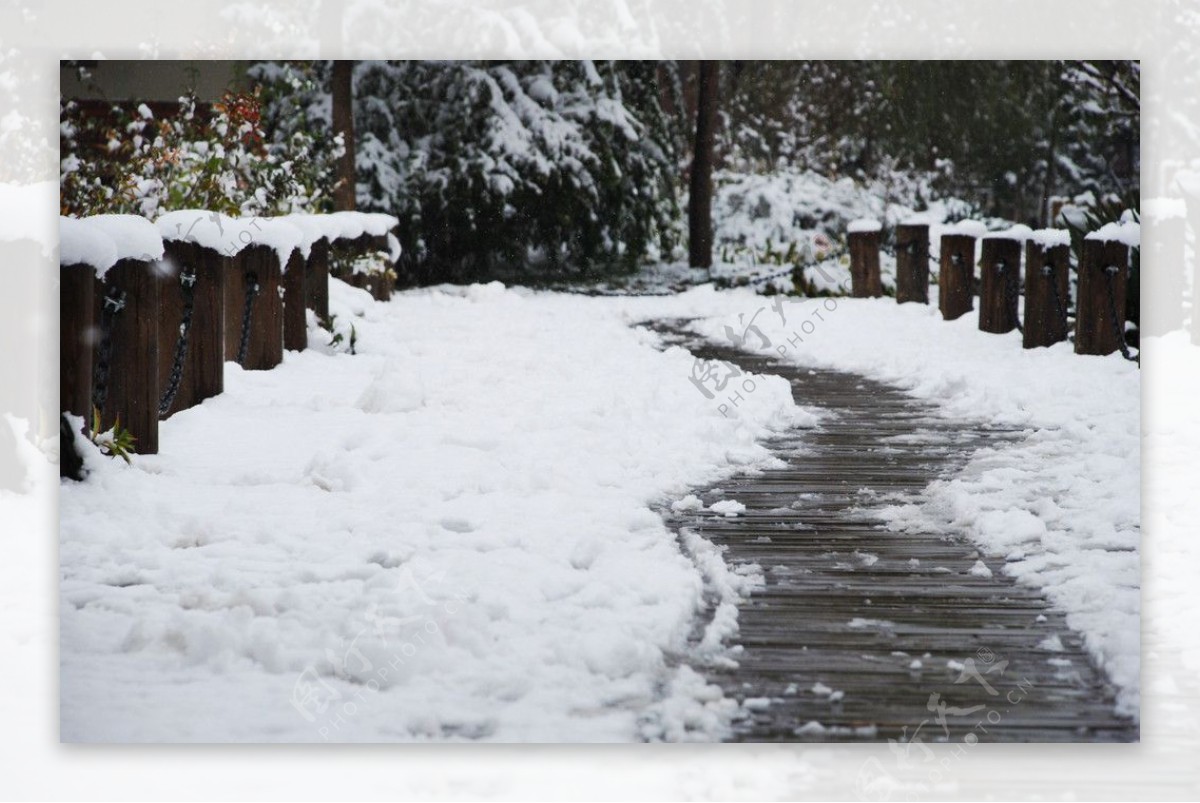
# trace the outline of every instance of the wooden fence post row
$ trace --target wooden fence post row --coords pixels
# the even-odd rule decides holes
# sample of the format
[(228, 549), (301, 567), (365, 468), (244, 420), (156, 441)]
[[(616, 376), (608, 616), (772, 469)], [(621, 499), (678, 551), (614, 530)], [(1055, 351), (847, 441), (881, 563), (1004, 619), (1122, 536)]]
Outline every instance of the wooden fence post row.
[[(966, 221), (945, 228), (940, 235), (939, 284), (939, 308), (945, 321), (955, 320), (973, 309), (973, 295), (980, 295), (979, 330), (1000, 335), (1021, 328), (1024, 348), (1047, 347), (1068, 338), (1070, 296), (1070, 238), (1065, 230), (1045, 229), (1034, 232), (1022, 224), (1000, 232), (987, 232), (982, 223)], [(1080, 263), (1075, 345), (1076, 353), (1106, 355), (1118, 350), (1131, 359), (1125, 341), (1131, 249), (1140, 247), (1140, 225), (1132, 222), (1111, 223), (1085, 236)], [(896, 232), (896, 302), (928, 302), (928, 224), (914, 221), (899, 225)], [(854, 220), (848, 228), (853, 297), (876, 297), (882, 294), (879, 276), (880, 229), (877, 220)], [(1181, 325), (1181, 304), (1174, 304), (1155, 325), (1161, 332)], [(1157, 213), (1166, 228), (1180, 219), (1179, 208)], [(1182, 249), (1182, 230), (1170, 240), (1170, 253), (1157, 258), (1168, 259)], [(982, 239), (979, 280), (975, 275), (977, 239)], [(1024, 279), (1024, 324), (1021, 319), (1022, 257), (1026, 268)]]
[(60, 391), (62, 411), (79, 415), (90, 428), (93, 407), (99, 410), (102, 430), (118, 421), (135, 439), (134, 450), (145, 455), (158, 452), (158, 421), (223, 392), (224, 361), (236, 360), (249, 370), (269, 369), (281, 363), (284, 349), (303, 350), (307, 345), (307, 307), (328, 321), (328, 270), (330, 242), (347, 239), (360, 248), (386, 250), (394, 261), (398, 248), (391, 232), (398, 220), (388, 215), (353, 213), (236, 219), (204, 210), (182, 210), (165, 214), (154, 223), (130, 214), (60, 219), (61, 321)]

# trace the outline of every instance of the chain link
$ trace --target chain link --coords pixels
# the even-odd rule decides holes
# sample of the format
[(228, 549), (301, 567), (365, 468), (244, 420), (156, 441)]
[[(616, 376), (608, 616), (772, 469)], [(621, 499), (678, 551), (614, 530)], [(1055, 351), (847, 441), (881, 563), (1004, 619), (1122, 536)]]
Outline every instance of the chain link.
[(1136, 362), (1140, 365), (1140, 354), (1132, 355), (1125, 340), (1124, 331), (1124, 315), (1118, 320), (1115, 296), (1115, 279), (1120, 270), (1117, 266), (1108, 266), (1103, 269), (1105, 277), (1105, 284), (1109, 305), (1110, 318), (1119, 349), (1124, 359)]
[(107, 399), (112, 357), (112, 329), (114, 317), (126, 307), (126, 293), (113, 286), (108, 286), (103, 301), (100, 319), (101, 339), (93, 374), (92, 403), (93, 407), (103, 413)]
[(183, 308), (179, 332), (175, 347), (172, 366), (167, 386), (160, 399), (158, 413), (160, 418), (166, 418), (181, 385), (184, 365), (188, 349), (190, 328), (193, 316), (196, 275), (195, 269), (185, 270), (180, 274), (180, 284)]
[(1054, 275), (1054, 266), (1051, 262), (1042, 266), (1042, 276), (1048, 278), (1049, 284), (1057, 313), (1065, 336), (1068, 331), (1068, 312), (1062, 301), (1059, 292), (1057, 279)]
[(259, 291), (258, 277), (253, 271), (246, 271), (245, 276), (246, 291), (241, 334), (237, 360), (238, 364), (244, 366), (247, 356), (251, 326), (251, 320), (253, 308), (253, 302)]

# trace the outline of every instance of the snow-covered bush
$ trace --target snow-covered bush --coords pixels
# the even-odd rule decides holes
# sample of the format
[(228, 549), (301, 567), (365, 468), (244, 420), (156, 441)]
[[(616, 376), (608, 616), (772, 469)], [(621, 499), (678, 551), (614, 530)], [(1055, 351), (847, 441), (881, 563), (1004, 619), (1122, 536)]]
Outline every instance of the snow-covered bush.
[(102, 115), (87, 112), (75, 101), (64, 101), (60, 109), (60, 203), (64, 214), (83, 216), (105, 213), (131, 213), (153, 218), (164, 212), (179, 209), (202, 208), (235, 216), (317, 211), (329, 182), (328, 155), (305, 130), (294, 132), (285, 143), (267, 144), (261, 124), (261, 102), (256, 94), (229, 92), (209, 109), (200, 106), (192, 94), (181, 96), (177, 110), (159, 120), (144, 102), (134, 109), (126, 105), (113, 105)]
[[(655, 63), (639, 62), (363, 62), (356, 64), (353, 78), (358, 206), (400, 216), (403, 276), (408, 282), (468, 281), (490, 276), (535, 281), (589, 271), (627, 268), (674, 246), (679, 215), (675, 186), (677, 159), (668, 119), (659, 105)], [(329, 124), (328, 64), (316, 64), (312, 71), (324, 84), (319, 90), (296, 88), (290, 103), (268, 106), (268, 127), (276, 138), (287, 136), (296, 129), (295, 108), (309, 112), (304, 124), (315, 129)], [(257, 80), (275, 80), (282, 66), (266, 62), (250, 69)]]

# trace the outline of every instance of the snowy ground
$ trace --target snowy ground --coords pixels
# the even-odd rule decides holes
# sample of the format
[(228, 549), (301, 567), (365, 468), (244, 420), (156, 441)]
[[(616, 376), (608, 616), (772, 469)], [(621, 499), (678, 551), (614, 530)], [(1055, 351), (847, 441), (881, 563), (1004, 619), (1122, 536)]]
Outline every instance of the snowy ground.
[(229, 366), (226, 393), (164, 423), (160, 455), (137, 458), (133, 468), (96, 456), (94, 477), (62, 488), (62, 737), (66, 740), (391, 740), (463, 738), (547, 741), (715, 738), (726, 727), (732, 706), (684, 665), (718, 651), (732, 624), (722, 617), (715, 632), (691, 634), (705, 592), (733, 600), (754, 578), (729, 575), (704, 541), (680, 546), (651, 507), (729, 471), (772, 459), (757, 442), (771, 430), (812, 421), (793, 405), (785, 381), (764, 379), (753, 404), (735, 418), (724, 416), (687, 382), (693, 360), (679, 348), (662, 353), (603, 300), (505, 290), (497, 285), (406, 294), (384, 305), (337, 282), (332, 307), (342, 325), (354, 319), (359, 354), (293, 353), (273, 372), (248, 373)]
[(735, 408), (700, 391), (689, 354), (653, 349), (655, 337), (629, 324), (654, 317), (689, 317), (713, 337), (746, 336), (747, 347), (763, 346), (750, 321), (785, 359), (861, 371), (940, 402), (947, 415), (986, 419), (1029, 430), (1023, 442), (975, 458), (962, 476), (934, 487), (928, 505), (893, 509), (894, 526), (963, 528), (1024, 581), (1044, 586), (1123, 690), (1122, 704), (1132, 711), (1138, 700), (1138, 374), (1118, 358), (1077, 358), (1066, 345), (1024, 353), (1018, 337), (978, 334), (974, 315), (944, 324), (933, 307), (896, 306), (893, 300), (771, 300), (746, 291), (695, 290), (673, 297), (592, 298), (478, 286), (412, 292), (381, 305), (335, 282), (334, 309), (342, 326), (354, 319), (359, 355), (330, 354), (321, 341), (269, 373), (228, 368), (226, 394), (165, 422), (160, 456), (138, 458), (133, 468), (96, 457), (94, 478), (62, 489), (62, 737), (67, 740), (391, 740), (465, 738), (549, 741), (717, 738), (727, 726), (733, 706), (682, 664), (717, 659), (737, 624), (722, 616), (708, 632), (692, 632), (704, 593), (735, 603), (756, 577), (731, 573), (706, 542), (678, 544), (651, 509), (721, 475), (770, 460), (760, 441), (775, 429), (814, 422), (792, 404), (784, 381), (762, 378)]

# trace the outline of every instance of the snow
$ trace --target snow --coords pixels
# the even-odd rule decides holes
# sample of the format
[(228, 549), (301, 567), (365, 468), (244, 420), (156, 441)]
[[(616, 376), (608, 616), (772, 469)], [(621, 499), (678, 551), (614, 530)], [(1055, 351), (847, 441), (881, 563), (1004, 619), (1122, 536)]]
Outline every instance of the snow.
[(709, 506), (709, 510), (727, 517), (735, 517), (740, 513), (746, 510), (745, 504), (733, 500), (725, 500), (715, 503)]
[(1108, 222), (1100, 228), (1087, 234), (1085, 239), (1109, 242), (1118, 242), (1135, 248), (1140, 246), (1140, 224), (1130, 221)]
[(879, 232), (882, 228), (882, 224), (877, 220), (873, 218), (858, 218), (847, 224), (847, 233), (874, 232)]
[[(226, 366), (226, 393), (162, 422), (160, 455), (135, 457), (133, 467), (89, 453), (90, 478), (61, 486), (62, 738), (69, 741), (351, 741), (459, 739), (502, 741), (610, 741), (717, 738), (738, 709), (686, 663), (720, 662), (736, 629), (737, 603), (762, 580), (753, 567), (731, 571), (718, 548), (693, 532), (676, 539), (653, 509), (732, 472), (777, 463), (759, 441), (810, 417), (795, 408), (786, 382), (762, 377), (747, 402), (725, 416), (688, 381), (695, 360), (680, 348), (656, 349), (658, 337), (631, 326), (620, 305), (490, 285), (407, 292), (382, 305), (336, 280), (331, 283), (331, 312), (357, 330), (357, 356), (326, 346), (328, 335), (313, 329), (309, 348), (267, 373)], [(709, 595), (718, 599), (718, 612), (698, 646), (689, 638)]]
[(998, 239), (1013, 240), (1023, 242), (1032, 238), (1034, 232), (1030, 227), (1022, 224), (1017, 224), (999, 231), (989, 232), (983, 235), (984, 239)]
[(67, 224), (65, 232), (60, 217), (60, 237), (66, 236), (65, 257), (60, 243), (60, 264), (89, 264), (96, 268), (100, 276), (115, 263), (123, 260), (156, 261), (163, 257), (163, 243), (156, 227), (146, 219), (136, 215), (106, 214), (79, 219), (83, 226)]
[(986, 224), (980, 221), (972, 220), (963, 220), (958, 222), (946, 225), (941, 228), (941, 234), (960, 235), (966, 235), (976, 237), (981, 237), (988, 233), (988, 228)]
[(247, 246), (254, 242), (261, 225), (256, 218), (232, 218), (221, 213), (200, 209), (185, 209), (165, 213), (155, 219), (155, 223), (162, 238), (168, 241), (187, 241), (228, 256), (234, 256)]
[(255, 244), (269, 247), (274, 251), (279, 260), (282, 271), (286, 272), (288, 263), (293, 252), (301, 248), (302, 243), (306, 242), (305, 232), (299, 227), (281, 218), (255, 218), (247, 220), (247, 225), (258, 228), (254, 240)]
[(94, 268), (97, 276), (101, 278), (118, 260), (116, 243), (105, 232), (102, 228), (90, 224), (87, 219), (64, 217), (59, 217), (59, 258), (61, 266), (84, 265)]
[(968, 573), (972, 576), (987, 578), (991, 578), (993, 573), (982, 560), (977, 560)]
[(1068, 231), (1064, 229), (1051, 229), (1039, 229), (1032, 232), (1029, 239), (1036, 244), (1041, 245), (1044, 249), (1048, 249), (1058, 246), (1070, 246), (1070, 235)]

